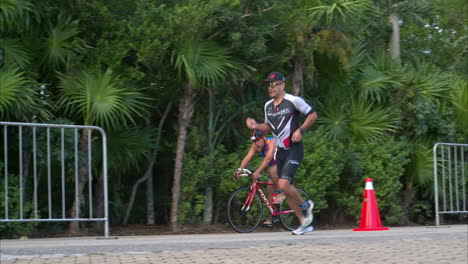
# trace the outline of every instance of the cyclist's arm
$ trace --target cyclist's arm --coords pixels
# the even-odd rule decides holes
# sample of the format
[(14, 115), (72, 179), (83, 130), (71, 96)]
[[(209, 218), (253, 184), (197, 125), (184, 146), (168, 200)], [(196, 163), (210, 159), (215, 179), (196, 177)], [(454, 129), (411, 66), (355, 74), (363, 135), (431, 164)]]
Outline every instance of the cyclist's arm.
[(254, 156), (256, 152), (256, 148), (255, 143), (253, 143), (250, 148), (249, 151), (242, 161), (239, 168), (245, 168), (247, 166)]
[(274, 156), (274, 151), (275, 153), (276, 147), (275, 140), (273, 139), (271, 140), (268, 141), (269, 148), (268, 146), (268, 151), (265, 155), (265, 157), (260, 165), (255, 172), (256, 173), (260, 174), (264, 169), (268, 167), (269, 163), (273, 160)]

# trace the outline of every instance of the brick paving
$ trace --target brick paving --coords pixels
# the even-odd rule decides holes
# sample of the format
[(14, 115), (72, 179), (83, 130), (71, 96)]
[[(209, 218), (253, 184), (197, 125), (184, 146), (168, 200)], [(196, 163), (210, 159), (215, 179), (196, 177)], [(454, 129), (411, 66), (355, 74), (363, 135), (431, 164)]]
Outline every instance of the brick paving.
[(268, 247), (264, 246), (245, 248), (213, 249), (149, 253), (101, 254), (89, 254), (82, 256), (23, 258), (11, 260), (2, 260), (1, 264), (55, 264), (99, 264), (104, 263), (121, 264), (146, 264), (150, 263), (159, 264), (211, 264), (224, 263), (228, 264), (251, 263), (272, 263), (276, 262), (291, 263), (325, 263), (329, 264), (356, 263), (362, 264), (369, 263), (381, 263), (410, 264), (414, 263), (423, 264), (441, 263), (454, 264), (468, 264), (468, 245), (467, 238), (454, 237), (454, 238), (416, 239), (417, 240), (405, 239), (395, 241), (360, 243), (288, 245)]

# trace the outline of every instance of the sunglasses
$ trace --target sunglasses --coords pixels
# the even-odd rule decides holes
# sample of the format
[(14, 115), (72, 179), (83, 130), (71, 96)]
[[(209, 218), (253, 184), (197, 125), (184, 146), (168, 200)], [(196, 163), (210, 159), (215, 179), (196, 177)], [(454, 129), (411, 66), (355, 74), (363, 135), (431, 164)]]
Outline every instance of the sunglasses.
[(270, 84), (269, 82), (269, 87), (274, 88), (275, 88), (283, 83), (281, 82), (271, 82)]

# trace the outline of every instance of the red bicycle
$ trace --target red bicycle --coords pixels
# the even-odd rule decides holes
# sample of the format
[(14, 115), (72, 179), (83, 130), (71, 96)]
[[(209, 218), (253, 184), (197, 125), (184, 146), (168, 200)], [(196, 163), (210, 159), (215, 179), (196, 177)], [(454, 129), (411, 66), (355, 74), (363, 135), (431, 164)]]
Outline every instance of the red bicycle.
[[(260, 185), (273, 185), (271, 183), (255, 180), (250, 187), (242, 187), (232, 192), (228, 200), (227, 205), (228, 220), (230, 225), (236, 232), (243, 233), (249, 233), (256, 229), (262, 219), (263, 213), (263, 205), (261, 201), (263, 200), (269, 210), (270, 215), (273, 223), (281, 222), (284, 228), (290, 231), (297, 229), (301, 225), (294, 212), (294, 210), (290, 209), (286, 201), (286, 199), (277, 206), (272, 206), (265, 195)], [(304, 200), (310, 200), (309, 196), (303, 189), (295, 187)], [(247, 176), (252, 178), (252, 172), (246, 169), (242, 169), (240, 176)]]

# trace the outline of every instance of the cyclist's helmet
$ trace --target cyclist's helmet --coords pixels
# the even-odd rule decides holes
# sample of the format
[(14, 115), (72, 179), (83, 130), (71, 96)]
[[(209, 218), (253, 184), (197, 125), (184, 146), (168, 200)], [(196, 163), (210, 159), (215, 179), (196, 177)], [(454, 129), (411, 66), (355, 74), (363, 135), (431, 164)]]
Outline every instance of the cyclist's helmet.
[(251, 134), (251, 138), (249, 138), (253, 141), (257, 141), (256, 140), (263, 137), (264, 135), (264, 133), (262, 131), (258, 130), (253, 130)]

